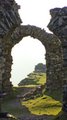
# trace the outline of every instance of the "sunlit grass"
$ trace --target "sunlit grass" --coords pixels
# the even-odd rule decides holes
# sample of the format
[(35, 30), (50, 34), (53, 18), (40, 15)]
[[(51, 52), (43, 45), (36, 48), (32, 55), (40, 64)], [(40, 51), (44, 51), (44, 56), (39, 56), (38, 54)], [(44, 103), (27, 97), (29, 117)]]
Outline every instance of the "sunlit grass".
[(35, 100), (30, 100), (23, 102), (22, 101), (22, 105), (25, 105), (29, 110), (32, 114), (41, 115), (45, 114), (48, 115), (57, 115), (61, 110), (61, 103), (60, 102), (55, 100), (52, 98), (48, 96), (44, 95), (43, 97), (39, 97), (34, 99)]

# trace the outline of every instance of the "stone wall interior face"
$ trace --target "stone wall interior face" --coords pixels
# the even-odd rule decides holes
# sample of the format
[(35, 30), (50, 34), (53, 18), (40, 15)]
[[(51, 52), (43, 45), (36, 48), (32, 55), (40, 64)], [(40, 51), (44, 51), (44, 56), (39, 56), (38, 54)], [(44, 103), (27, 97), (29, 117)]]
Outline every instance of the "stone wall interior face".
[(62, 63), (63, 70), (62, 68), (63, 72), (63, 84), (66, 84), (67, 82), (67, 7), (62, 7), (64, 8), (55, 8), (50, 10), (50, 13), (52, 17), (50, 22), (48, 26), (51, 31), (53, 31), (53, 32), (57, 37), (58, 35), (59, 40), (60, 38), (62, 48), (63, 58), (63, 65)]
[[(14, 0), (3, 0), (1, 1), (0, 2), (0, 20), (0, 91), (4, 91), (9, 92), (12, 90), (12, 85), (10, 81), (11, 73), (12, 58), (11, 53), (12, 47), (16, 44), (20, 42), (23, 37), (30, 36), (34, 38), (34, 39), (36, 38), (41, 41), (44, 46), (45, 46), (46, 52), (46, 65), (47, 69), (46, 73), (47, 75), (46, 88), (50, 90), (54, 89), (58, 89), (61, 88), (62, 84), (62, 52), (61, 42), (56, 36), (52, 34), (48, 34), (45, 30), (35, 26), (27, 25), (21, 25), (21, 21), (20, 17), (18, 13), (19, 6), (17, 4)], [(52, 16), (54, 17), (54, 16), (51, 11)], [(65, 50), (66, 52), (66, 49)]]

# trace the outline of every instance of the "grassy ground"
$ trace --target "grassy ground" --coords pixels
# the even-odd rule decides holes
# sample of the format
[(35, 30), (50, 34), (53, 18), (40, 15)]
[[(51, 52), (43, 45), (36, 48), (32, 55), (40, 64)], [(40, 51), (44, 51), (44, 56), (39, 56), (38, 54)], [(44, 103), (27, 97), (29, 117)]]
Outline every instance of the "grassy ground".
[[(22, 94), (21, 95), (26, 93), (30, 91), (36, 87), (38, 85), (26, 85), (24, 86), (15, 87), (13, 88), (14, 90), (14, 97), (10, 99), (6, 100), (6, 98), (3, 103), (3, 111), (10, 111), (8, 112), (16, 116), (17, 117), (29, 115), (39, 115), (37, 116), (42, 115), (54, 116), (52, 117), (54, 118), (58, 115), (61, 110), (61, 105), (62, 107), (61, 100), (61, 96), (62, 98), (61, 91), (54, 91), (50, 93), (46, 92), (44, 88), (45, 93), (44, 91), (43, 95), (39, 95), (38, 97), (34, 96), (34, 99), (30, 99), (26, 101), (23, 101), (22, 97), (21, 99), (19, 99), (15, 96)], [(43, 73), (39, 74), (37, 72), (36, 76), (35, 73), (33, 76), (31, 75), (28, 77), (32, 77), (34, 78), (35, 77), (37, 82), (37, 79), (38, 81), (37, 83), (40, 85), (40, 84), (43, 85), (44, 85), (44, 84), (46, 81), (46, 74), (41, 74)], [(52, 120), (51, 117), (50, 120)], [(60, 119), (55, 119), (58, 120)]]
[(22, 105), (25, 105), (29, 110), (32, 114), (41, 115), (45, 115), (43, 114), (50, 115), (57, 115), (61, 110), (61, 102), (57, 101), (51, 97), (49, 96), (44, 95), (41, 97), (36, 98), (33, 100), (29, 100), (25, 102), (22, 102)]
[[(56, 100), (51, 97), (47, 95), (42, 95), (44, 96), (40, 96), (34, 99), (26, 100), (28, 101), (23, 101), (22, 99), (20, 100), (16, 98), (17, 99), (12, 99), (4, 102), (3, 107), (3, 111), (9, 111), (9, 113), (10, 113), (17, 117), (17, 118), (21, 116), (32, 115), (39, 115), (37, 116), (42, 115), (40, 116), (44, 115), (53, 116), (54, 119), (56, 115), (57, 116), (61, 110), (61, 105), (62, 105), (60, 101)], [(52, 120), (51, 117), (50, 120)]]

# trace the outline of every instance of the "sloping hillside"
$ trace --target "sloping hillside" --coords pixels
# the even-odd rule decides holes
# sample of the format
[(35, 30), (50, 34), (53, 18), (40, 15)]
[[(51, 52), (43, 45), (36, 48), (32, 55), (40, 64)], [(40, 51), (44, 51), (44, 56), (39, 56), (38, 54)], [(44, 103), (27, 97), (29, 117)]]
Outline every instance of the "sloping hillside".
[(46, 73), (38, 72), (33, 72), (31, 73), (27, 76), (28, 77), (20, 81), (19, 85), (18, 83), (19, 86), (26, 85), (31, 85), (29, 86), (33, 85), (37, 86), (35, 85), (44, 85), (46, 81)]

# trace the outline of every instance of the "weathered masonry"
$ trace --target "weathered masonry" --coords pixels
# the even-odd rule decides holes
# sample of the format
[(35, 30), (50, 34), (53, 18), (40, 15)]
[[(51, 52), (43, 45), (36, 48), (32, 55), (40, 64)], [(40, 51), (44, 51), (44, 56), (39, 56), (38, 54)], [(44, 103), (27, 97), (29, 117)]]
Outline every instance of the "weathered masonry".
[(51, 31), (53, 31), (53, 32), (57, 37), (58, 35), (59, 40), (60, 38), (62, 48), (63, 58), (63, 65), (62, 63), (63, 69), (63, 84), (67, 84), (67, 7), (62, 7), (64, 8), (55, 8), (50, 10), (51, 17), (52, 17), (48, 26)]
[(46, 52), (46, 62), (47, 72), (46, 70), (47, 77), (46, 88), (51, 90), (53, 89), (57, 89), (61, 88), (62, 84), (62, 68), (63, 56), (62, 51), (61, 42), (56, 36), (52, 34), (48, 34), (45, 30), (35, 26), (27, 25), (21, 25), (22, 22), (18, 12), (19, 7), (20, 8), (14, 0), (4, 0), (0, 1), (0, 91), (2, 90), (8, 92), (8, 91), (10, 92), (12, 88), (12, 85), (10, 81), (11, 74), (11, 70), (12, 60), (11, 51), (14, 46), (15, 45), (20, 42), (23, 37), (30, 36), (34, 38), (34, 39), (36, 38), (41, 41), (44, 46), (45, 46)]
[(64, 8), (55, 8), (50, 10), (50, 13), (52, 17), (48, 26), (51, 31), (53, 31), (56, 36), (58, 36), (59, 40), (60, 38), (62, 48), (63, 58), (63, 65), (62, 63), (63, 69), (62, 68), (63, 76), (63, 103), (62, 110), (65, 112), (67, 112), (67, 7), (62, 7)]

